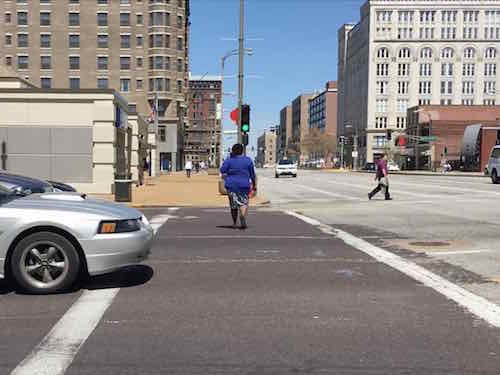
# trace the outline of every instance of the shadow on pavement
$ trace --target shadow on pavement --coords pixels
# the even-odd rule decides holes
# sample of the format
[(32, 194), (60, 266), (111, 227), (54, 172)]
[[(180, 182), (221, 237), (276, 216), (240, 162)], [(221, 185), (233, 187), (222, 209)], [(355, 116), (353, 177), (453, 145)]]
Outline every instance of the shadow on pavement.
[(133, 287), (145, 284), (151, 280), (154, 274), (154, 272), (152, 268), (146, 265), (137, 265), (131, 266), (119, 270), (115, 272), (103, 275), (91, 277), (82, 285), (82, 288), (92, 290), (112, 288), (122, 288)]
[(15, 291), (15, 289), (13, 285), (8, 281), (4, 279), (0, 279), (0, 295), (3, 295), (11, 293)]

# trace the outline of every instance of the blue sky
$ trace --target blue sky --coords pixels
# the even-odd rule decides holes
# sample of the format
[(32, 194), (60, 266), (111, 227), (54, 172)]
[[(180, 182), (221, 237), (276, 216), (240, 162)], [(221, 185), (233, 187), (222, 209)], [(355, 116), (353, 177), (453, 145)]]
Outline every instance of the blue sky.
[[(357, 22), (359, 18), (359, 9), (364, 0), (245, 0), (246, 46), (254, 50), (254, 55), (245, 58), (245, 74), (252, 75), (244, 80), (244, 100), (251, 105), (251, 145), (256, 144), (256, 137), (260, 135), (265, 128), (279, 123), (279, 110), (301, 93), (322, 89), (327, 80), (337, 80), (337, 30), (343, 24), (349, 22)], [(191, 0), (191, 28), (190, 49), (191, 61), (190, 69), (193, 74), (220, 74), (221, 57), (228, 51), (238, 47), (238, 41), (226, 40), (238, 37), (239, 0)], [(227, 58), (225, 76), (236, 76), (238, 69), (238, 57)], [(225, 78), (224, 85), (224, 92), (237, 92), (237, 78)], [(230, 110), (236, 106), (237, 98), (224, 96), (224, 108)], [(235, 129), (226, 112), (223, 129)]]

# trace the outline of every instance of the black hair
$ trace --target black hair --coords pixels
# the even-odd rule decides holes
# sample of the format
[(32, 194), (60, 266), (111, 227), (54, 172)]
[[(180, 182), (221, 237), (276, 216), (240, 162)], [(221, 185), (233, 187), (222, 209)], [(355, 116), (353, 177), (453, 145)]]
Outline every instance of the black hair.
[(232, 146), (231, 155), (233, 157), (238, 156), (243, 154), (243, 151), (244, 149), (242, 144), (237, 143)]

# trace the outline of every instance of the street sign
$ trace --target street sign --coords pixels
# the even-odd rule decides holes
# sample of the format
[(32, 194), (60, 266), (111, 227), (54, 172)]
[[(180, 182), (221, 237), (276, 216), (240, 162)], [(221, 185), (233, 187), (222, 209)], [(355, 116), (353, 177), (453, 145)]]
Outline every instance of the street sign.
[(358, 156), (358, 151), (352, 151), (352, 156), (353, 158), (357, 158)]
[(427, 141), (425, 142), (436, 141), (437, 139), (437, 137), (435, 136), (422, 136), (418, 139), (421, 141)]

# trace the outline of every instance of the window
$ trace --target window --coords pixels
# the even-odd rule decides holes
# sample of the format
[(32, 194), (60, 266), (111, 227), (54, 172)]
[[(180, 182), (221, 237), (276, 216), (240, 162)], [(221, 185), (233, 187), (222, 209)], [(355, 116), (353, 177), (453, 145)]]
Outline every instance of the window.
[(162, 64), (164, 64), (163, 60), (163, 56), (154, 56), (153, 59), (153, 69), (162, 70), (164, 65)]
[(50, 48), (51, 46), (51, 34), (40, 34), (40, 47), (43, 48)]
[(465, 94), (471, 95), (474, 94), (474, 82), (472, 81), (463, 81), (462, 84), (462, 93)]
[(419, 29), (419, 35), (420, 39), (429, 40), (434, 39), (434, 28), (432, 27), (424, 27)]
[(142, 47), (143, 45), (143, 37), (141, 36), (137, 36), (136, 39), (136, 46), (138, 47)]
[(433, 55), (432, 49), (428, 47), (426, 47), (422, 49), (420, 53), (420, 57), (424, 59), (431, 59)]
[(183, 6), (183, 1), (182, 0), (178, 0), (178, 7), (182, 8)]
[(440, 101), (440, 105), (452, 105), (452, 99), (441, 99)]
[(166, 26), (170, 26), (170, 13), (165, 13), (165, 24)]
[(493, 106), (497, 105), (496, 104), (496, 103), (495, 99), (484, 99), (483, 102), (484, 105)]
[(165, 68), (163, 69), (168, 70), (170, 69), (170, 58), (169, 56), (165, 56)]
[(409, 82), (407, 81), (399, 81), (398, 84), (398, 94), (405, 95), (409, 94)]
[(97, 4), (100, 5), (106, 5), (108, 4), (108, 0), (97, 0)]
[(12, 44), (12, 35), (10, 34), (6, 34), (5, 37), (5, 45), (7, 46), (11, 46)]
[(448, 47), (446, 48), (444, 48), (441, 52), (441, 58), (445, 59), (449, 59), (454, 57), (454, 50), (452, 48)]
[(377, 22), (391, 22), (392, 12), (393, 11), (377, 11), (376, 14), (376, 18)]
[(183, 70), (183, 60), (179, 59), (177, 61), (177, 72), (182, 72)]
[(6, 56), (5, 59), (5, 65), (8, 66), (12, 66), (12, 57), (10, 56)]
[(141, 79), (137, 79), (136, 82), (136, 89), (139, 90), (143, 90), (143, 80)]
[(377, 128), (387, 128), (387, 117), (376, 117), (375, 126)]
[(72, 70), (79, 70), (80, 68), (80, 57), (78, 56), (70, 56), (69, 59), (69, 69)]
[(405, 59), (410, 58), (411, 53), (409, 48), (404, 48), (400, 49), (398, 57), (401, 59)]
[(136, 64), (137, 68), (142, 68), (143, 66), (143, 58), (141, 57), (137, 57), (136, 60)]
[(479, 15), (479, 11), (464, 11), (463, 14), (463, 19), (464, 23), (473, 23), (478, 22)]
[(408, 103), (409, 103), (408, 99), (397, 99), (396, 104), (396, 111), (399, 113), (406, 113), (408, 108)]
[(177, 26), (178, 28), (182, 28), (183, 24), (183, 20), (182, 16), (177, 16)]
[(120, 4), (123, 5), (130, 5), (130, 0), (120, 0)]
[(376, 102), (376, 112), (381, 113), (386, 113), (387, 111), (388, 104), (388, 100), (386, 99), (377, 99)]
[(388, 94), (388, 82), (386, 81), (377, 81), (376, 84), (376, 93), (381, 95), (385, 95)]
[(166, 78), (165, 81), (165, 91), (170, 91), (170, 79)]
[(100, 70), (107, 70), (108, 68), (108, 57), (106, 56), (98, 56), (97, 59), (97, 69)]
[(182, 93), (183, 91), (183, 81), (178, 80), (177, 83), (177, 93)]
[(383, 48), (378, 49), (377, 54), (377, 58), (388, 58), (389, 56), (389, 50), (387, 48), (383, 47)]
[(137, 16), (136, 14), (136, 24), (139, 25), (143, 25), (144, 19), (143, 20), (143, 16), (142, 14), (138, 14)]
[(420, 81), (419, 84), (419, 94), (424, 94), (426, 95), (431, 94), (432, 81)]
[(485, 67), (484, 74), (486, 77), (495, 77), (496, 75), (496, 63), (485, 63)]
[(418, 103), (419, 106), (430, 105), (430, 99), (420, 99), (419, 98)]
[(120, 59), (120, 70), (130, 70), (130, 57), (125, 57), (121, 56)]
[(129, 35), (124, 34), (120, 35), (120, 47), (123, 49), (129, 49), (131, 46), (131, 36)]
[(164, 13), (162, 12), (152, 12), (150, 13), (149, 14), (149, 22), (150, 26), (163, 26), (165, 25), (164, 20)]
[(402, 129), (406, 128), (407, 124), (407, 117), (397, 117), (397, 121), (396, 126), (397, 128)]
[(69, 15), (69, 26), (80, 26), (80, 14), (75, 12), (70, 12)]
[(29, 65), (29, 63), (28, 56), (24, 55), (20, 55), (19, 57), (18, 55), (18, 69), (24, 69), (22, 70), (28, 69)]
[(166, 142), (166, 130), (165, 126), (160, 126), (158, 127), (159, 137), (159, 141), (162, 142)]
[(97, 81), (97, 87), (100, 89), (107, 89), (109, 87), (108, 78), (98, 78)]
[[(377, 148), (384, 148), (386, 144), (386, 137), (385, 135), (383, 136), (374, 136), (374, 147)], [(382, 126), (379, 126), (379, 128), (385, 128), (388, 126)], [(379, 120), (378, 118), (375, 120)], [(380, 120), (382, 120), (381, 118)], [(386, 118), (385, 119), (386, 121)]]
[(464, 27), (463, 30), (463, 39), (469, 39), (467, 40), (474, 39), (478, 39), (478, 28), (476, 27)]
[(170, 35), (166, 34), (165, 37), (165, 48), (170, 48)]
[(453, 63), (442, 63), (441, 66), (441, 75), (444, 76), (450, 77), (453, 76)]
[(162, 78), (155, 78), (154, 81), (154, 87), (155, 91), (164, 91), (164, 79)]
[(177, 38), (177, 50), (182, 50), (183, 48), (183, 42), (182, 38)]
[(420, 22), (423, 23), (434, 23), (435, 21), (435, 16), (436, 12), (434, 11), (420, 11)]
[(40, 66), (41, 64), (41, 69), (46, 70), (50, 70), (51, 68), (51, 56), (41, 56), (41, 61)]
[(81, 2), (78, 0), (70, 0), (69, 3), (72, 4), (78, 4)]
[(98, 48), (108, 48), (109, 41), (108, 43), (108, 41), (109, 39), (107, 34), (100, 34), (97, 36), (97, 40)]
[(409, 72), (410, 64), (398, 64), (398, 76), (409, 76)]
[(17, 12), (17, 21), (18, 25), (23, 26), (28, 25), (28, 13), (23, 11), (21, 12)]
[(413, 11), (398, 11), (398, 23), (401, 24), (409, 24), (413, 23)]
[(457, 36), (456, 27), (442, 27), (441, 30), (441, 39), (449, 40), (453, 40), (456, 39)]
[(50, 26), (51, 22), (51, 20), (50, 16), (51, 16), (50, 12), (40, 12), (40, 25), (43, 26)]
[(51, 88), (51, 78), (46, 77), (42, 77), (41, 80), (41, 88), (46, 89)]
[(449, 95), (453, 94), (453, 82), (451, 81), (441, 81), (441, 94), (445, 95)]
[(475, 58), (475, 49), (471, 47), (464, 49), (464, 58), (467, 59), (471, 59)]
[(162, 48), (163, 46), (163, 35), (161, 34), (156, 34), (152, 35), (153, 39), (152, 37), (153, 42), (151, 46), (149, 47)]
[(122, 13), (124, 12), (120, 13), (120, 26), (130, 26), (130, 13)]
[(473, 104), (473, 99), (462, 99), (462, 105), (472, 106), (474, 103)]
[(428, 77), (432, 76), (432, 64), (430, 63), (421, 63), (419, 67), (419, 72), (421, 77)]
[(463, 76), (468, 77), (473, 77), (475, 74), (475, 64), (473, 63), (464, 63), (463, 66), (463, 73), (462, 71)]
[(402, 40), (412, 39), (413, 37), (413, 28), (398, 28), (398, 32), (397, 39)]
[(105, 27), (103, 26), (108, 26), (108, 13), (100, 12), (101, 13), (97, 13), (97, 22), (98, 26)]
[(484, 84), (484, 94), (489, 95), (495, 95), (496, 93), (496, 82), (494, 81), (485, 81)]
[(376, 75), (379, 76), (388, 76), (389, 66), (389, 64), (377, 64), (376, 67)]
[(497, 55), (497, 51), (496, 48), (492, 47), (488, 48), (487, 48), (485, 52), (485, 58), (488, 59), (495, 59)]
[(80, 48), (80, 35), (78, 34), (70, 34), (69, 37), (69, 48)]
[(73, 77), (69, 79), (70, 90), (71, 89), (75, 90), (80, 89), (80, 78), (75, 78)]
[(5, 13), (5, 15), (4, 19), (6, 24), (10, 24), (12, 21), (11, 13)]
[(20, 47), (28, 47), (29, 42), (28, 41), (28, 34), (24, 33), (20, 33), (18, 34), (17, 35), (17, 46)]
[(444, 23), (456, 23), (457, 19), (457, 11), (442, 11), (441, 14), (441, 21)]
[(120, 91), (123, 92), (129, 92), (130, 90), (130, 79), (126, 78), (128, 79), (120, 79)]

